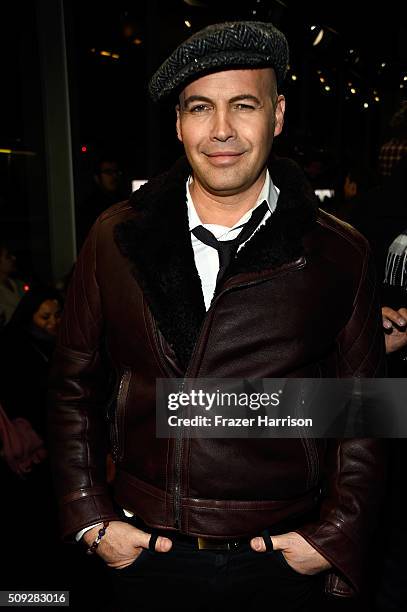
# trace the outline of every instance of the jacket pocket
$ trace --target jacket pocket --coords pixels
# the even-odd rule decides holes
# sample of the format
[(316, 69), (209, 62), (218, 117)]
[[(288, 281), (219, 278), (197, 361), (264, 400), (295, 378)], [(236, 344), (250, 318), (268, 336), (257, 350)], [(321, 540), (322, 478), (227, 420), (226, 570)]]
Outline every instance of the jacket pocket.
[(132, 372), (129, 368), (125, 368), (120, 378), (116, 393), (110, 404), (110, 430), (112, 450), (112, 456), (115, 463), (119, 462), (123, 459), (124, 453), (124, 436), (125, 429), (124, 425), (125, 421), (126, 407)]

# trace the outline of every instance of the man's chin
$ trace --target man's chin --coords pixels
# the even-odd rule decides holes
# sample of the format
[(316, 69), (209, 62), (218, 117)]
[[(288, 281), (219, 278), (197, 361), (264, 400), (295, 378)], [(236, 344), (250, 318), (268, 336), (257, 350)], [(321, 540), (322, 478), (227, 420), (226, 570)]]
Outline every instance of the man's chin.
[(240, 193), (244, 193), (247, 189), (244, 185), (240, 184), (230, 183), (232, 184), (226, 183), (212, 183), (205, 186), (206, 190), (213, 195), (224, 196), (224, 197), (228, 196), (232, 196)]
[(204, 177), (202, 183), (208, 191), (215, 194), (234, 195), (243, 192), (248, 188), (246, 185), (246, 181), (242, 180), (242, 172), (228, 172), (224, 169), (218, 172), (211, 173)]

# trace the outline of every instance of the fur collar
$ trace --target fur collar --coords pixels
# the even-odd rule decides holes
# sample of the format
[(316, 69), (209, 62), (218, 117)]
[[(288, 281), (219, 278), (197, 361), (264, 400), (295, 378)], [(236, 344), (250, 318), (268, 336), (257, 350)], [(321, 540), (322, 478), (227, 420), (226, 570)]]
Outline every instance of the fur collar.
[[(144, 292), (152, 313), (160, 330), (173, 349), (181, 365), (185, 368), (190, 360), (205, 314), (205, 308), (200, 280), (195, 265), (188, 224), (185, 189), (186, 179), (192, 172), (185, 158), (181, 158), (170, 171), (151, 180), (132, 195), (130, 203), (134, 209), (134, 217), (116, 226), (115, 231), (115, 240), (122, 254), (131, 261), (133, 274)], [(228, 271), (227, 277), (242, 273), (256, 272), (269, 268), (273, 268), (299, 258), (303, 252), (302, 238), (315, 222), (317, 205), (315, 197), (299, 167), (289, 159), (272, 159), (269, 169), (273, 182), (279, 187), (280, 193), (275, 211), (267, 222), (240, 251)]]

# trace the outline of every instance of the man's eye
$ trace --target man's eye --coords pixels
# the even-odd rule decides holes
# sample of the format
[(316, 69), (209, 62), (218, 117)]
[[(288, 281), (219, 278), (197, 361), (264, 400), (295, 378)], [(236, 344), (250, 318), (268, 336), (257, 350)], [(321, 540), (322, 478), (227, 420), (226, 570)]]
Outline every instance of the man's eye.
[(197, 113), (201, 113), (210, 110), (210, 109), (209, 105), (205, 104), (197, 104), (199, 105), (192, 106), (189, 110), (189, 112), (199, 114)]
[(255, 107), (253, 105), (241, 103), (239, 103), (235, 105), (235, 108), (238, 110), (244, 110), (242, 111), (249, 110), (254, 110)]

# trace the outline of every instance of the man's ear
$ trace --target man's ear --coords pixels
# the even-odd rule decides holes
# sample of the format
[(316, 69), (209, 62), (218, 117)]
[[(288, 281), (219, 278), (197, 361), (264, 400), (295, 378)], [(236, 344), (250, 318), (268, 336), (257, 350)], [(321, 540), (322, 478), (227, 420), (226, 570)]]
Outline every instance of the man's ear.
[(180, 122), (180, 112), (181, 114), (180, 106), (178, 103), (175, 108), (176, 112), (177, 119), (176, 120), (176, 127), (177, 137), (180, 142), (183, 142), (182, 136), (182, 132)]
[(274, 136), (279, 135), (282, 131), (284, 123), (285, 103), (285, 99), (283, 95), (279, 95), (276, 102), (275, 111), (275, 121)]

